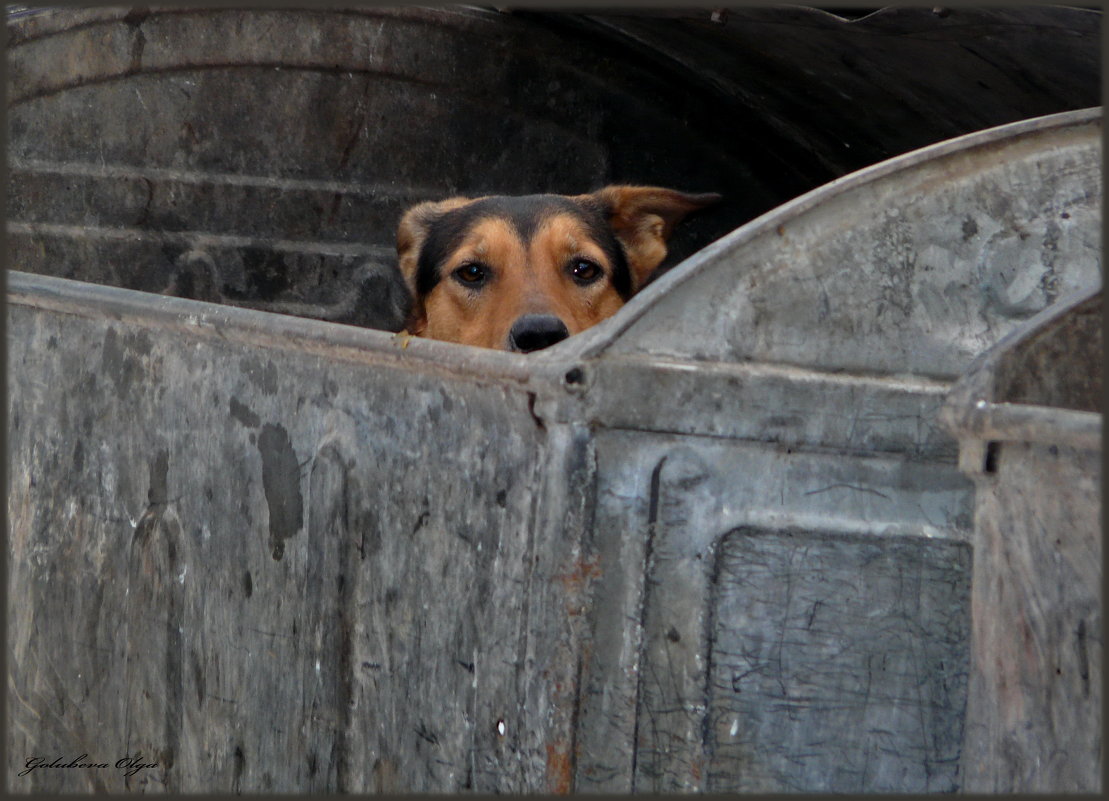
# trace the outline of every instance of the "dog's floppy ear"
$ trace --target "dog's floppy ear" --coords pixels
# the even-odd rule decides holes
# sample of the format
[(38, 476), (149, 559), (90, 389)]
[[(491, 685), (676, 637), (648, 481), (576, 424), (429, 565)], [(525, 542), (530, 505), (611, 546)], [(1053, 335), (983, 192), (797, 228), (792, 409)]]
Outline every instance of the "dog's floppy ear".
[(633, 281), (633, 289), (638, 290), (666, 256), (668, 240), (675, 225), (691, 213), (721, 200), (721, 195), (714, 193), (690, 194), (658, 187), (616, 185), (607, 187), (580, 199), (590, 199), (599, 206), (607, 218), (610, 226), (625, 251)]
[(421, 203), (408, 209), (402, 217), (398, 225), (396, 241), (399, 268), (410, 290), (415, 293), (415, 283), (420, 253), (431, 227), (442, 215), (451, 210), (468, 204), (471, 200), (465, 197), (454, 197), (442, 201)]
[(396, 241), (399, 268), (412, 299), (412, 304), (406, 329), (414, 335), (421, 335), (426, 327), (426, 315), (422, 300), (417, 291), (417, 276), (420, 254), (432, 226), (442, 215), (451, 210), (468, 204), (472, 200), (464, 197), (454, 197), (442, 201), (421, 203), (408, 209), (402, 217), (398, 225)]

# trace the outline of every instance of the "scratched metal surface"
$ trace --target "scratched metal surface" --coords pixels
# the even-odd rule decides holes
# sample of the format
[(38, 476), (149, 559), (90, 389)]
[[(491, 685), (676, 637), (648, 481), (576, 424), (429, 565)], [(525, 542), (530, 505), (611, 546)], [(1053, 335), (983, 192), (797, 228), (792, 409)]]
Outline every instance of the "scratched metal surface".
[[(585, 677), (578, 787), (614, 792), (742, 789), (765, 792), (954, 791), (964, 786), (962, 741), (969, 671), (972, 485), (956, 468), (957, 443), (938, 418), (953, 379), (968, 368), (978, 346), (1017, 329), (1061, 288), (1100, 285), (1100, 113), (1079, 112), (1011, 126), (935, 147), (845, 179), (749, 224), (698, 254), (639, 296), (618, 316), (562, 345), (587, 361), (585, 414), (607, 428), (598, 434), (598, 519), (589, 542), (605, 576), (621, 575), (600, 585)], [(1060, 352), (1086, 353), (1070, 339), (1039, 354), (1040, 374), (1024, 361), (1003, 373), (1010, 383), (1045, 400), (1091, 380), (1074, 375), (1051, 382), (1049, 365)], [(896, 241), (905, 258), (884, 258), (891, 218), (901, 222)], [(972, 214), (989, 240), (1005, 247), (991, 247), (960, 230)], [(911, 303), (891, 309), (887, 291), (900, 283)], [(1087, 495), (1075, 515), (1096, 514), (1097, 504)], [(1087, 314), (1085, 334), (1097, 327), (1096, 315)], [(944, 302), (925, 302), (931, 286)], [(635, 659), (635, 674), (616, 669)]]
[[(972, 554), (966, 543), (891, 538), (882, 542), (867, 534), (812, 537), (812, 533), (748, 528), (731, 531), (721, 543), (707, 721), (714, 746), (706, 783), (708, 789), (803, 791), (816, 785), (829, 792), (903, 792), (908, 786), (919, 792), (952, 792), (960, 787), (958, 768), (963, 732), (963, 708), (967, 679), (965, 667), (967, 576)], [(778, 759), (748, 760), (749, 753), (774, 752)], [(768, 632), (762, 621), (778, 617), (777, 631)]]
[[(1067, 295), (1101, 282), (1101, 110), (1097, 108), (1045, 117), (955, 139), (856, 173), (786, 204), (707, 247), (687, 262), (683, 271), (666, 275), (631, 301), (624, 317), (606, 321), (575, 339), (580, 353), (604, 353), (716, 363), (772, 362), (827, 371), (919, 375), (951, 380), (1008, 330)], [(713, 297), (713, 303), (696, 304), (692, 297)]]
[[(26, 786), (35, 790), (338, 791), (952, 790), (958, 788), (968, 655), (970, 534), (974, 484), (956, 468), (955, 443), (936, 421), (950, 378), (966, 369), (965, 328), (936, 325), (924, 355), (915, 361), (870, 305), (849, 300), (867, 281), (796, 281), (790, 318), (773, 280), (749, 282), (736, 264), (768, 262), (809, 277), (844, 255), (833, 236), (813, 238), (803, 260), (778, 233), (819, 222), (835, 233), (882, 189), (886, 210), (916, 208), (917, 194), (894, 192), (889, 181), (931, 188), (955, 221), (976, 204), (1002, 154), (1016, 171), (1038, 168), (1052, 187), (1062, 158), (1069, 201), (994, 220), (997, 242), (1023, 241), (1016, 226), (1074, 219), (1066, 264), (1041, 262), (1042, 246), (955, 249), (932, 265), (955, 309), (981, 309), (986, 299), (975, 278), (1004, 270), (1014, 252), (1076, 284), (1093, 279), (1100, 214), (1098, 123), (1092, 114), (1079, 114), (989, 133), (990, 148), (965, 140), (829, 187), (743, 228), (686, 262), (605, 325), (532, 357), (398, 338), (374, 331), (23, 273), (9, 279), (10, 602), (9, 777), (35, 753), (114, 759), (137, 750), (159, 766), (126, 779), (117, 772), (34, 771)], [(750, 355), (724, 325), (724, 295), (742, 284), (748, 304), (770, 308), (766, 349)], [(799, 342), (828, 355), (819, 313), (821, 295), (859, 315), (853, 338), (840, 340), (844, 362), (795, 359)], [(989, 344), (1052, 297), (1036, 290), (975, 334)], [(877, 288), (906, 281), (915, 261), (891, 257), (854, 263)], [(970, 149), (966, 172), (950, 169), (959, 149)]]
[(972, 659), (963, 760), (967, 790), (984, 793), (1061, 792), (1098, 793), (1102, 788), (1104, 749), (1102, 734), (1102, 600), (1101, 439), (1103, 398), (1102, 292), (1100, 286), (1060, 302), (1013, 331), (981, 356), (957, 383), (941, 412), (945, 424), (959, 439), (961, 467), (976, 481), (974, 543)]
[[(394, 357), (344, 360), (280, 336), (243, 340), (241, 319), (183, 323), (142, 314), (145, 301), (107, 313), (86, 295), (83, 304), (53, 311), (14, 298), (9, 315), (11, 400), (8, 443), (14, 462), (10, 499), (10, 764), (13, 783), (33, 791), (499, 790), (557, 789), (568, 746), (577, 649), (572, 614), (582, 605), (572, 552), (585, 514), (590, 471), (570, 426), (545, 437), (518, 382), (436, 369), (420, 374)], [(13, 776), (29, 756), (89, 756), (110, 761), (139, 752), (160, 767), (126, 778), (121, 771), (39, 770), (24, 780)]]
[(974, 630), (963, 764), (966, 790), (983, 793), (1101, 793), (1104, 777), (1102, 620), (1103, 588), (1102, 454), (1100, 450), (1042, 442), (1004, 442), (997, 457), (996, 473), (978, 484), (975, 519)]
[[(762, 792), (950, 791), (956, 789), (968, 660), (969, 547), (958, 532), (970, 526), (972, 496), (968, 482), (948, 463), (891, 455), (867, 457), (712, 438), (612, 431), (598, 435), (598, 515), (588, 547), (606, 580), (599, 582), (584, 685), (577, 789), (613, 792), (757, 791)], [(631, 661), (634, 673), (617, 669)]]

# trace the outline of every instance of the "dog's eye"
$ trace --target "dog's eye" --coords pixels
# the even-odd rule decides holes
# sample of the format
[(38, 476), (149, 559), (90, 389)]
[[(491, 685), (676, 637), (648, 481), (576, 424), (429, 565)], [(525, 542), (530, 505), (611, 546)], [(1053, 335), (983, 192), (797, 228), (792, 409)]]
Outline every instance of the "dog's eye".
[(469, 262), (462, 265), (455, 270), (453, 274), (459, 282), (472, 286), (479, 286), (486, 281), (488, 277), (486, 267), (479, 263), (473, 262)]
[(603, 271), (600, 266), (590, 260), (578, 258), (571, 262), (571, 274), (575, 281), (583, 285), (591, 283), (598, 279), (603, 275)]

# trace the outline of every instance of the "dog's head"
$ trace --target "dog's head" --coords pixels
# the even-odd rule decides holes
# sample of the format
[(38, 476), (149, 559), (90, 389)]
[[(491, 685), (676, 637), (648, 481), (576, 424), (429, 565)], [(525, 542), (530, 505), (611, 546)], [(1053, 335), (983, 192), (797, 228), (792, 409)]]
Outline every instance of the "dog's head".
[(413, 335), (498, 349), (527, 352), (550, 346), (611, 316), (637, 291), (664, 259), (671, 231), (686, 215), (721, 199), (718, 194), (690, 194), (654, 187), (611, 186), (591, 194), (574, 196), (553, 195), (462, 197), (421, 204), (408, 210), (399, 224), (397, 239), (399, 266), (414, 300), (408, 330)]

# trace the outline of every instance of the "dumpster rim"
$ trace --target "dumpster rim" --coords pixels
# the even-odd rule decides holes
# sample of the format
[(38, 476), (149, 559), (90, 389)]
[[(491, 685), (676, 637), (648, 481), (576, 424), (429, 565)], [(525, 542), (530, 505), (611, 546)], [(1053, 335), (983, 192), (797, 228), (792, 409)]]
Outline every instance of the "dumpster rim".
[(401, 361), (455, 374), (528, 382), (534, 377), (560, 375), (567, 365), (597, 358), (622, 339), (622, 335), (674, 289), (713, 267), (718, 259), (835, 198), (927, 163), (934, 163), (1003, 141), (1013, 142), (1033, 136), (1101, 123), (1103, 109), (1099, 106), (1024, 120), (949, 139), (855, 171), (793, 199), (744, 224), (687, 258), (630, 300), (614, 316), (550, 348), (527, 355), (439, 341), (342, 324), (85, 282), (9, 270), (8, 300), (12, 304), (45, 308), (88, 317), (107, 316), (138, 318), (194, 334), (216, 328), (215, 336), (256, 341), (261, 334), (265, 347), (297, 347), (318, 353), (322, 344), (335, 356), (362, 363)]
[(300, 351), (363, 365), (393, 364), (489, 382), (505, 380), (525, 385), (537, 374), (535, 361), (522, 354), (443, 342), (346, 324), (170, 296), (76, 280), (8, 270), (7, 304), (92, 319), (149, 325), (177, 331), (188, 337), (215, 339), (271, 349)]
[(983, 400), (975, 403), (971, 408), (957, 411), (945, 404), (939, 415), (940, 422), (959, 440), (960, 448), (966, 447), (967, 442), (1017, 442), (1067, 446), (1084, 450), (1101, 451), (1102, 417), (1100, 413), (1029, 404), (993, 403)]
[[(1031, 118), (962, 135), (899, 155), (845, 175), (799, 196), (749, 221), (688, 257), (637, 294), (614, 316), (583, 332), (536, 355), (539, 359), (578, 360), (596, 358), (620, 342), (624, 333), (643, 318), (670, 293), (713, 267), (717, 261), (744, 246), (806, 215), (830, 201), (866, 187), (875, 185), (924, 164), (935, 164), (1001, 143), (1014, 144), (1032, 137), (1102, 124), (1103, 106), (1092, 107)], [(1101, 139), (1099, 134), (1096, 140), (1100, 149)]]
[(1091, 450), (1101, 450), (1102, 413), (1035, 404), (1010, 402), (995, 400), (991, 377), (995, 374), (998, 363), (1013, 351), (1054, 324), (1061, 324), (1071, 312), (1101, 296), (1104, 288), (1100, 282), (1097, 286), (1074, 292), (1051, 305), (1010, 331), (989, 348), (982, 352), (953, 384), (939, 412), (939, 423), (958, 439), (961, 451), (970, 443), (987, 441), (1056, 444)]

